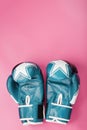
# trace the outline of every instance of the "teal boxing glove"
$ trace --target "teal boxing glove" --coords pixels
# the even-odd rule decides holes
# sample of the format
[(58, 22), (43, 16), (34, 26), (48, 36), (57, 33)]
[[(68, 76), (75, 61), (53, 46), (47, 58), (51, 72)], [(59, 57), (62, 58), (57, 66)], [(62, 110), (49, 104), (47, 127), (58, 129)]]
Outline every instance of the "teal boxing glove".
[(78, 95), (79, 90), (79, 86), (80, 82), (77, 70), (75, 66), (67, 62), (62, 60), (57, 60), (59, 61), (54, 61), (48, 64), (47, 69), (47, 89), (46, 87), (47, 94), (47, 98), (46, 115), (46, 121), (51, 122), (59, 123), (64, 124), (68, 123), (70, 119), (72, 108), (73, 104), (75, 104), (76, 99)]
[(8, 78), (7, 83), (7, 87), (8, 91), (13, 99), (18, 103), (19, 115), (21, 121), (24, 125), (31, 124), (41, 124), (43, 120), (43, 107), (44, 91), (43, 93), (44, 86), (43, 81), (43, 77), (40, 69), (36, 64), (32, 63), (24, 62), (26, 63), (21, 63), (17, 65), (13, 68), (12, 73)]

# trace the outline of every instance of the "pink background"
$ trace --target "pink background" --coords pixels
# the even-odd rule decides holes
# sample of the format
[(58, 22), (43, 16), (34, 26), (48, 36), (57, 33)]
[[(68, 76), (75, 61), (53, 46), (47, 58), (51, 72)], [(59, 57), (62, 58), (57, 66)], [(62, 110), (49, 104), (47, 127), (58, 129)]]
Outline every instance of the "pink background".
[[(52, 129), (59, 130), (87, 130), (87, 18), (87, 4), (86, 0), (0, 0), (0, 84), (1, 88), (0, 93), (0, 130), (7, 130), (5, 129), (12, 130), (47, 130), (45, 129), (54, 130)], [(48, 63), (52, 60), (56, 60), (57, 59), (63, 59), (68, 60), (77, 66), (81, 80), (80, 91), (77, 101), (75, 105), (72, 113), (71, 120), (68, 125), (53, 124), (44, 122), (43, 125), (31, 126), (22, 126), (21, 122), (20, 122), (18, 114), (17, 105), (11, 98), (6, 88), (6, 81), (8, 76), (11, 72), (12, 68), (18, 63), (25, 61), (29, 61), (36, 62), (41, 68), (45, 77), (46, 74), (45, 69)]]

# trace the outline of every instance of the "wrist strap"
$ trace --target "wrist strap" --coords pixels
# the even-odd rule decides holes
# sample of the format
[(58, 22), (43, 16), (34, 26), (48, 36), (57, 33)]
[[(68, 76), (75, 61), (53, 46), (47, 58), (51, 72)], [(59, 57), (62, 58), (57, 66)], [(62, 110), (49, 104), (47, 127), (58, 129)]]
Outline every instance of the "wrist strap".
[(41, 122), (43, 119), (43, 104), (38, 104), (40, 105), (34, 104), (33, 105), (31, 104), (27, 105), (19, 105), (19, 111), (20, 121), (21, 119), (22, 123), (29, 122), (27, 123), (32, 122)]
[(58, 122), (56, 121), (60, 122), (58, 121), (64, 122), (68, 122), (70, 120), (71, 110), (72, 112), (72, 107), (70, 106), (60, 104), (53, 103), (49, 104), (48, 105), (46, 117), (48, 121), (49, 119), (53, 121), (54, 122)]

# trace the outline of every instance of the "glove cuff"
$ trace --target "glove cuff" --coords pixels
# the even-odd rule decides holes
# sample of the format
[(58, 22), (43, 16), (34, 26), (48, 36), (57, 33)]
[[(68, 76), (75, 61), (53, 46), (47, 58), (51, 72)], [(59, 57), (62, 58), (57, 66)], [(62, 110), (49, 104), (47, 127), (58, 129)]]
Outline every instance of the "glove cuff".
[(19, 105), (19, 116), (21, 121), (24, 125), (33, 124), (41, 124), (43, 120), (43, 104), (38, 104), (40, 105), (36, 104), (31, 104), (27, 105)]
[(71, 110), (72, 112), (72, 107), (70, 106), (60, 104), (52, 103), (48, 105), (47, 108), (46, 117), (46, 121), (51, 122), (59, 123), (64, 124), (68, 123), (69, 119), (70, 121)]

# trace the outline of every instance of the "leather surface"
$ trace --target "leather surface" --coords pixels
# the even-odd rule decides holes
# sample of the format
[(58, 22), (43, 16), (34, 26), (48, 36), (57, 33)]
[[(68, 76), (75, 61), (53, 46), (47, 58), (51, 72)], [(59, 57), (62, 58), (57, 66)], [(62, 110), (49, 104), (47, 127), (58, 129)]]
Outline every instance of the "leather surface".
[[(33, 120), (32, 121), (30, 120), (32, 122), (40, 122), (44, 119), (42, 118), (39, 119), (38, 116), (39, 113), (37, 112), (40, 112), (38, 109), (38, 105), (42, 105), (43, 107), (43, 99), (44, 95), (43, 88), (43, 77), (40, 69), (36, 64), (30, 63), (21, 63), (14, 67), (12, 71), (12, 75), (10, 76), (9, 77), (7, 81), (7, 87), (10, 94), (18, 103), (19, 105), (19, 114), (20, 118), (33, 118)], [(44, 110), (42, 110), (41, 109), (41, 113), (43, 113), (42, 111)], [(26, 119), (23, 121), (26, 122)], [(32, 104), (32, 108), (31, 106)], [(43, 115), (42, 116), (43, 118)]]
[[(60, 120), (58, 119), (55, 121), (68, 122), (67, 119), (69, 120), (70, 118), (72, 109), (71, 108), (67, 108), (68, 105), (68, 107), (72, 107), (72, 106), (75, 102), (78, 94), (79, 84), (80, 84), (79, 77), (76, 70), (71, 67), (69, 63), (61, 60), (57, 61), (54, 61), (48, 64), (47, 69), (47, 103), (46, 118), (48, 120), (53, 120), (49, 117), (52, 116), (54, 116), (53, 121), (57, 118), (63, 118), (64, 120)], [(53, 107), (52, 103), (56, 104), (56, 106), (54, 105)], [(65, 119), (67, 121), (64, 121)]]

